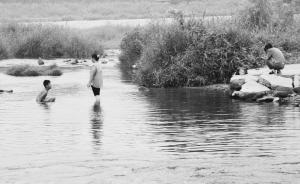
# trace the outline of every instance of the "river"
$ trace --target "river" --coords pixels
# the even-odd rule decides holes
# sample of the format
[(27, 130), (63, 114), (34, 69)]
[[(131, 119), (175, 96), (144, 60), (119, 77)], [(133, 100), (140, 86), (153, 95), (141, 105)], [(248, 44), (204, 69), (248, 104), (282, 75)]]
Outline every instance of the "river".
[[(101, 106), (96, 108), (93, 104), (94, 100), (91, 90), (85, 88), (89, 70), (85, 67), (65, 68), (62, 77), (14, 77), (4, 74), (5, 66), (9, 61), (0, 62), (0, 85), (1, 89), (14, 89), (14, 94), (0, 94), (0, 183), (44, 183), (69, 183), (76, 184), (99, 183), (103, 184), (114, 183), (158, 184), (209, 183), (213, 184), (220, 183), (264, 183), (269, 184), (300, 183), (300, 108), (286, 105), (247, 103), (231, 99), (222, 92), (194, 88), (172, 89), (159, 89), (141, 90), (132, 82), (130, 78), (119, 70), (116, 57), (107, 64), (103, 65), (104, 75), (104, 88), (101, 95)], [(53, 89), (50, 95), (57, 98), (57, 102), (44, 105), (35, 103), (35, 97), (42, 88), (42, 81), (47, 78), (52, 80)]]

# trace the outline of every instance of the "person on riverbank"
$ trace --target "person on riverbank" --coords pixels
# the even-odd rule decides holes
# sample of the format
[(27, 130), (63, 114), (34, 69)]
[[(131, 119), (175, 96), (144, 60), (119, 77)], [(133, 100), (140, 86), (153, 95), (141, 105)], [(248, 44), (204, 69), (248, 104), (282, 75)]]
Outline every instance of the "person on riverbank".
[(55, 98), (47, 98), (48, 93), (51, 88), (52, 88), (51, 81), (49, 80), (44, 80), (43, 85), (45, 89), (40, 92), (36, 99), (37, 102), (40, 103), (51, 102), (55, 102)]
[(284, 68), (285, 62), (285, 58), (283, 54), (278, 48), (275, 48), (271, 45), (273, 44), (268, 43), (264, 48), (265, 53), (266, 51), (267, 57), (267, 61), (266, 63), (270, 70), (273, 70), (269, 73), (271, 74), (275, 74), (273, 73), (277, 72), (277, 74), (281, 74), (281, 70)]
[(88, 88), (92, 87), (91, 88), (96, 99), (96, 102), (100, 102), (100, 91), (103, 86), (103, 77), (101, 63), (99, 62), (100, 56), (96, 54), (93, 54), (92, 56), (92, 60), (93, 64), (91, 67), (90, 71), (90, 75), (89, 80), (87, 86)]

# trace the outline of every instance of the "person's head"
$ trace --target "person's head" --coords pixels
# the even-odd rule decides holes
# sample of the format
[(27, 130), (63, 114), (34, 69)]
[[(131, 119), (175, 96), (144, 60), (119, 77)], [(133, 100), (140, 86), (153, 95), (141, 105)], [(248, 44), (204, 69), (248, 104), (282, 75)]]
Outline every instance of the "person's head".
[(50, 80), (44, 80), (43, 84), (46, 90), (50, 90), (52, 88)]
[(273, 48), (272, 44), (268, 43), (267, 43), (264, 48), (264, 50), (266, 53), (268, 49)]
[(92, 53), (92, 62), (98, 62), (100, 58), (99, 55), (98, 56), (95, 52), (93, 55)]

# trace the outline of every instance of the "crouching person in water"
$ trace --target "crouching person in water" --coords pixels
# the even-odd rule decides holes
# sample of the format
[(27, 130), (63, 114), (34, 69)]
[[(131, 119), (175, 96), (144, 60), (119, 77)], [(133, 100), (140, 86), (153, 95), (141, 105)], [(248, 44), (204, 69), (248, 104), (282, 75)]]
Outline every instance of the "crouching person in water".
[(90, 75), (89, 80), (87, 86), (89, 89), (91, 86), (94, 95), (96, 99), (96, 103), (99, 103), (100, 101), (100, 91), (103, 85), (103, 78), (101, 65), (99, 61), (100, 57), (96, 54), (93, 54), (92, 56), (92, 60), (93, 64), (90, 70)]
[(50, 80), (44, 80), (43, 85), (45, 89), (44, 90), (40, 92), (36, 99), (37, 102), (40, 103), (51, 102), (55, 102), (55, 98), (47, 98), (48, 93), (51, 88), (52, 88)]
[(271, 74), (275, 74), (273, 73), (277, 72), (277, 74), (281, 74), (281, 70), (284, 68), (285, 62), (285, 58), (283, 54), (278, 48), (275, 48), (269, 43), (265, 46), (264, 51), (266, 52), (267, 56), (267, 61), (266, 63), (269, 68), (269, 69), (273, 70), (269, 73)]

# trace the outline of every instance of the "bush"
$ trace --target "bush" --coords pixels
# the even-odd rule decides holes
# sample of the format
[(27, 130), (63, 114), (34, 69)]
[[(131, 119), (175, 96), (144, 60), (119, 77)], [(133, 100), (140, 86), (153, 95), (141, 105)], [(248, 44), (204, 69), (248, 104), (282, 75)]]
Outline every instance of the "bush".
[(0, 39), (0, 59), (4, 59), (8, 58), (8, 52), (6, 48), (2, 42), (1, 41)]
[(10, 55), (17, 58), (36, 58), (40, 57), (45, 58), (85, 58), (89, 57), (92, 53), (96, 52), (103, 55), (103, 49), (97, 40), (88, 39), (78, 32), (70, 29), (58, 26), (50, 25), (52, 26), (34, 25), (9, 24), (7, 25), (2, 25), (0, 28), (0, 32), (6, 39), (6, 43), (5, 48), (11, 52)]
[(62, 71), (55, 65), (47, 66), (40, 66), (22, 65), (16, 65), (18, 66), (13, 66), (8, 68), (6, 72), (8, 75), (17, 76), (60, 76), (62, 75)]
[[(140, 42), (139, 50), (139, 54), (132, 53), (131, 48), (122, 47), (122, 52), (126, 51), (129, 60), (136, 61), (139, 67), (136, 74), (136, 78), (140, 85), (151, 87), (169, 87), (192, 86), (199, 86), (218, 83), (227, 83), (236, 70), (241, 66), (249, 68), (260, 67), (263, 63), (260, 57), (262, 45), (257, 46), (257, 42), (254, 39), (254, 35), (237, 27), (233, 27), (228, 29), (221, 28), (213, 30), (204, 25), (201, 20), (189, 20), (185, 21), (181, 19), (177, 19), (170, 25), (156, 25), (139, 32), (144, 38), (139, 38)], [(126, 37), (122, 40), (133, 40)], [(129, 58), (134, 55), (133, 59)], [(124, 46), (132, 45), (128, 44)]]
[(121, 53), (119, 57), (119, 59), (121, 62), (122, 66), (126, 67), (130, 67), (135, 64), (140, 57), (142, 53), (143, 45), (143, 40), (142, 36), (140, 32), (140, 29), (137, 28), (132, 31), (126, 34), (124, 38), (122, 40), (120, 46), (122, 52)]

